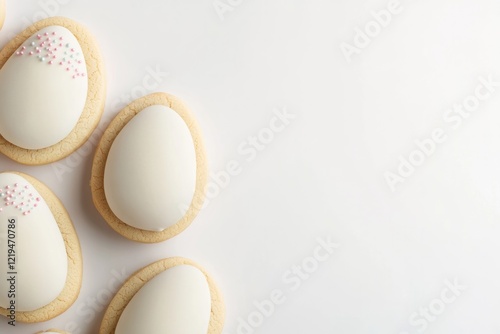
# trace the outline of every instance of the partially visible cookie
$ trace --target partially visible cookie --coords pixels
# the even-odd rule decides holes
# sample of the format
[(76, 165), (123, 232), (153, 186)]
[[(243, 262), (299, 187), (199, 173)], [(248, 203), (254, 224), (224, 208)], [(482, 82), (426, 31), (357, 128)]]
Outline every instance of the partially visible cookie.
[(0, 254), (0, 306), (0, 313), (10, 321), (34, 323), (46, 321), (55, 317), (62, 313), (72, 305), (79, 295), (82, 279), (82, 258), (79, 241), (76, 232), (69, 216), (63, 205), (50, 189), (35, 178), (19, 172), (2, 172), (0, 176)]
[(70, 333), (63, 331), (55, 329), (50, 329), (46, 331), (41, 331), (34, 334), (70, 334)]
[(152, 334), (175, 333), (221, 334), (223, 329), (225, 309), (222, 298), (212, 278), (198, 265), (192, 261), (184, 258), (177, 257), (164, 259), (145, 267), (132, 275), (119, 290), (111, 302), (106, 311), (100, 327), (99, 334), (130, 334), (145, 333)]
[(105, 131), (98, 145), (94, 158), (90, 185), (95, 206), (110, 226), (120, 234), (131, 240), (147, 243), (161, 242), (174, 236), (186, 229), (202, 207), (207, 176), (206, 158), (200, 132), (195, 120), (185, 105), (176, 97), (163, 93), (154, 93), (134, 101), (120, 112)]
[(60, 17), (55, 17), (36, 22), (10, 41), (0, 52), (0, 152), (20, 163), (31, 165), (45, 164), (59, 160), (69, 155), (85, 143), (97, 126), (103, 112), (105, 99), (105, 83), (103, 62), (97, 44), (85, 27), (69, 19)]
[(5, 0), (0, 0), (0, 29), (2, 28), (5, 18)]

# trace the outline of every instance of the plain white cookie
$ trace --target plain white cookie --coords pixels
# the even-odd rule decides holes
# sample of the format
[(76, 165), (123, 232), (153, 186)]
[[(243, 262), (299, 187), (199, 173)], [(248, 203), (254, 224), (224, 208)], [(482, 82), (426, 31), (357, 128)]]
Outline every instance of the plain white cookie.
[[(119, 112), (105, 131), (97, 147), (93, 162), (91, 179), (90, 183), (94, 205), (106, 221), (115, 231), (131, 240), (146, 243), (154, 243), (166, 240), (180, 233), (189, 226), (202, 207), (205, 198), (204, 191), (207, 180), (207, 163), (201, 135), (195, 120), (185, 105), (177, 97), (164, 93), (155, 93), (136, 100)], [(164, 106), (176, 112), (185, 123), (192, 137), (196, 159), (196, 177), (194, 194), (191, 203), (187, 203), (182, 216), (179, 220), (161, 231), (153, 231), (134, 227), (121, 220), (113, 211), (108, 203), (104, 187), (105, 170), (108, 156), (115, 139), (124, 127), (140, 112), (151, 106)], [(144, 147), (143, 150), (147, 150), (151, 147)], [(142, 195), (149, 196), (149, 192)]]
[(99, 332), (99, 334), (114, 334), (121, 316), (131, 300), (146, 284), (159, 275), (177, 266), (190, 266), (195, 268), (203, 274), (208, 284), (210, 295), (210, 318), (209, 320), (207, 334), (221, 334), (224, 326), (225, 308), (221, 295), (215, 283), (205, 270), (191, 260), (185, 258), (176, 257), (172, 258), (167, 258), (153, 263), (132, 274), (129, 278), (119, 290), (113, 298), (105, 312)]

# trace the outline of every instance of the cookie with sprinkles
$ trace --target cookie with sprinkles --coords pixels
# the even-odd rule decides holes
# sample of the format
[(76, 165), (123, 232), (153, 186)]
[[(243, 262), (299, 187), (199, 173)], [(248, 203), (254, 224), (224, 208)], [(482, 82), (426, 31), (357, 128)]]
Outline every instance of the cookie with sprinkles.
[[(50, 65), (59, 65), (60, 69), (66, 71), (69, 76), (74, 79), (80, 77), (84, 78), (86, 75), (85, 60), (82, 54), (82, 51), (77, 42), (70, 36), (66, 30), (56, 26), (52, 26), (44, 29), (26, 41), (23, 45), (19, 47), (15, 54), (17, 57), (33, 58), (37, 61)], [(71, 43), (66, 41), (71, 39)]]
[(78, 297), (82, 280), (82, 258), (79, 241), (70, 218), (63, 205), (49, 188), (31, 176), (16, 172), (1, 172), (0, 179), (0, 248), (7, 255), (0, 257), (0, 275), (6, 279), (0, 280), (0, 314), (12, 321), (11, 317), (14, 308), (15, 321), (32, 323), (46, 321), (55, 317), (70, 307)]
[(105, 92), (105, 84), (103, 64), (97, 45), (86, 29), (74, 21), (61, 17), (51, 18), (37, 22), (9, 42), (0, 54), (0, 152), (20, 163), (31, 165), (45, 164), (59, 160), (69, 155), (85, 143), (99, 122), (104, 108)]
[(20, 185), (17, 182), (11, 185), (7, 184), (4, 188), (0, 189), (0, 197), (2, 201), (0, 203), (0, 212), (3, 212), (4, 208), (11, 206), (17, 210), (23, 215), (29, 215), (38, 205), (41, 200), (40, 196), (35, 196), (31, 190), (30, 192), (30, 187), (28, 184)]

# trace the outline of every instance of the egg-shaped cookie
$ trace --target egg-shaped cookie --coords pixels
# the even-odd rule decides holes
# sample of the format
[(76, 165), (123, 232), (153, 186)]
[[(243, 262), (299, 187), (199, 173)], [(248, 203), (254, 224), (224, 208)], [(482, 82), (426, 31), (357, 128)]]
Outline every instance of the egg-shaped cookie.
[(12, 159), (23, 164), (36, 165), (44, 164), (59, 160), (67, 156), (84, 144), (98, 124), (103, 111), (105, 98), (105, 82), (102, 61), (97, 45), (92, 37), (84, 27), (74, 21), (61, 17), (46, 19), (35, 23), (9, 42), (0, 52), (0, 152)]
[(106, 310), (100, 329), (100, 334), (130, 334), (143, 333), (154, 334), (173, 333), (196, 334), (222, 334), (224, 319), (224, 305), (220, 294), (212, 278), (198, 265), (192, 261), (184, 258), (167, 258), (154, 263), (140, 270), (131, 276), (119, 290)]
[(96, 151), (92, 169), (91, 185), (94, 204), (109, 225), (120, 234), (132, 240), (147, 243), (159, 242), (172, 237), (183, 231), (193, 220), (201, 208), (204, 198), (204, 189), (207, 177), (206, 160), (200, 132), (193, 117), (184, 104), (176, 97), (163, 93), (156, 93), (144, 97), (133, 102), (118, 114), (105, 131)]
[(44, 184), (32, 177), (18, 172), (2, 172), (0, 176), (0, 277), (0, 314), (7, 317), (9, 322), (40, 322), (49, 320), (62, 313), (71, 306), (79, 294), (82, 278), (82, 259), (79, 240), (69, 215), (60, 201)]

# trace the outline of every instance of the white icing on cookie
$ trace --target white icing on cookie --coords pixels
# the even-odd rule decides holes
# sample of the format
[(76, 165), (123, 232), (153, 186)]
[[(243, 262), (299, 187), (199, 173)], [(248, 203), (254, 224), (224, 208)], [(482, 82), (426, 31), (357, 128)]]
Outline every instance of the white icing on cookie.
[(211, 300), (209, 287), (205, 275), (195, 267), (188, 265), (179, 265), (160, 273), (144, 285), (132, 298), (121, 315), (116, 328), (115, 334), (135, 334), (140, 333), (157, 334), (172, 333), (207, 334), (211, 312)]
[(189, 129), (183, 119), (173, 110), (165, 106), (155, 105), (144, 109), (129, 121), (116, 137), (112, 145), (106, 161), (104, 177), (104, 188), (107, 202), (115, 215), (123, 222), (136, 228), (153, 231), (161, 231), (179, 221), (184, 215), (194, 196), (196, 180), (196, 155), (193, 140)]
[(41, 30), (22, 43), (15, 53), (11, 56), (0, 70), (0, 134), (7, 140), (17, 146), (28, 149), (39, 149), (51, 146), (64, 139), (76, 125), (84, 108), (87, 97), (88, 84), (85, 59), (80, 45), (75, 36), (66, 28), (59, 26), (50, 26)]
[[(17, 174), (7, 173), (0, 173), (0, 278), (0, 307), (8, 308), (11, 300), (15, 300), (16, 311), (33, 311), (48, 304), (58, 297), (65, 285), (68, 268), (67, 256), (64, 241), (58, 226), (50, 209), (35, 188), (25, 179)], [(15, 282), (15, 296), (9, 296), (12, 282)], [(15, 227), (14, 232), (8, 221), (15, 218)], [(10, 283), (7, 279), (15, 275), (15, 279)], [(9, 260), (8, 253), (14, 254)], [(12, 272), (17, 274), (8, 274)]]

